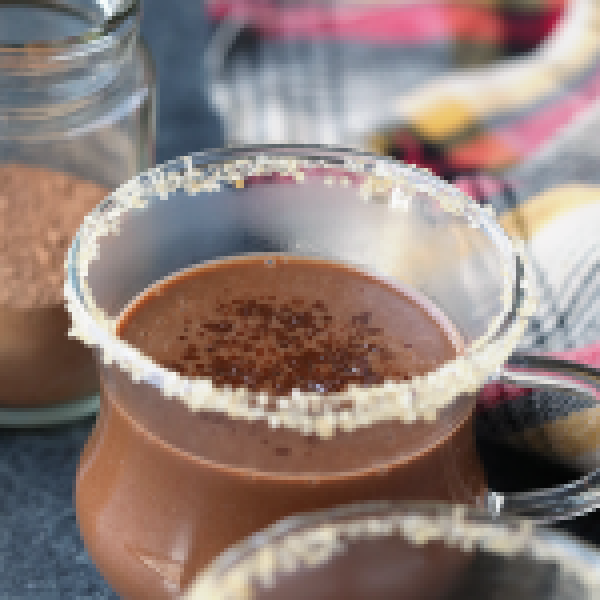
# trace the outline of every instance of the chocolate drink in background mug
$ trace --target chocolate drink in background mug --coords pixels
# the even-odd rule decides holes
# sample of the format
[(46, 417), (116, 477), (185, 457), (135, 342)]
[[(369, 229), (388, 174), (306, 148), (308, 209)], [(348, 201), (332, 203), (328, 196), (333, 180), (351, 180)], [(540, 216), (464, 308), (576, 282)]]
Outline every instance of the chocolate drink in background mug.
[[(467, 408), (455, 428), (448, 432), (444, 422), (386, 420), (324, 439), (282, 427), (273, 428), (264, 420), (250, 421), (208, 412), (190, 412), (179, 400), (165, 401), (145, 387), (127, 381), (120, 372), (103, 378), (102, 422), (110, 424), (96, 430), (84, 454), (78, 476), (77, 513), (87, 547), (102, 571), (109, 573), (114, 587), (127, 598), (168, 598), (229, 545), (284, 516), (361, 500), (382, 499), (420, 499), (477, 504), (486, 492), (485, 480), (474, 449), (471, 408)], [(379, 385), (388, 379), (402, 381), (434, 370), (462, 350), (459, 337), (440, 311), (415, 292), (346, 266), (320, 260), (266, 256), (219, 261), (186, 271), (152, 286), (120, 315), (118, 335), (162, 366), (187, 377), (210, 377), (217, 387), (249, 388), (264, 398), (300, 392), (342, 392), (350, 386)], [(107, 516), (116, 535), (120, 528), (136, 531), (136, 541), (128, 544), (131, 562), (101, 546), (118, 541), (97, 527)], [(118, 470), (123, 463), (137, 474), (122, 492), (121, 501), (110, 500), (111, 515), (102, 515), (108, 496), (115, 494), (116, 481), (128, 479)], [(148, 433), (160, 426), (167, 439), (177, 439), (187, 452), (186, 456)], [(135, 398), (152, 407), (137, 419), (125, 406)], [(181, 529), (181, 562), (174, 558), (173, 533)]]

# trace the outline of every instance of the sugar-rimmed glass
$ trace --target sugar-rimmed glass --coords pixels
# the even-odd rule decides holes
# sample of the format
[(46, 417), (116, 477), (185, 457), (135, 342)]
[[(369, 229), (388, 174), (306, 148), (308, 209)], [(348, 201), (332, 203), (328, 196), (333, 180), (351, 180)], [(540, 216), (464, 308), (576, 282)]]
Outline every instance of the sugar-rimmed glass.
[[(179, 158), (138, 177), (122, 187), (85, 220), (70, 250), (66, 289), (75, 335), (98, 351), (104, 402), (99, 421), (82, 457), (77, 484), (77, 512), (83, 536), (94, 559), (119, 591), (135, 598), (161, 587), (160, 597), (171, 597), (198, 567), (231, 543), (287, 514), (358, 500), (401, 497), (480, 504), (495, 512), (510, 509), (542, 519), (565, 518), (594, 508), (598, 502), (593, 479), (584, 478), (575, 485), (517, 497), (484, 491), (471, 431), (475, 391), (492, 376), (516, 381), (534, 377), (503, 366), (515, 347), (536, 304), (525, 260), (491, 215), (454, 188), (423, 171), (389, 160), (349, 151), (315, 147), (280, 146), (221, 150)], [(317, 395), (308, 412), (305, 393), (278, 401), (274, 408), (263, 411), (246, 391), (236, 394), (216, 388), (208, 381), (187, 379), (160, 367), (114, 335), (121, 311), (151, 284), (179, 270), (216, 259), (257, 253), (278, 253), (340, 261), (407, 285), (432, 301), (454, 327), (465, 344), (465, 352), (422, 378), (349, 392), (354, 410), (347, 415), (338, 410), (340, 397)], [(390, 426), (415, 442), (401, 454), (352, 469), (322, 472), (310, 465), (301, 471), (269, 470), (215, 452), (201, 433), (205, 415), (223, 415), (250, 449), (250, 429), (263, 427), (265, 438), (289, 435), (300, 444), (309, 432), (323, 452), (336, 453), (341, 446)], [(537, 379), (550, 385), (576, 386), (572, 382), (537, 374)], [(549, 368), (528, 358), (530, 368), (541, 372)], [(428, 469), (434, 476), (418, 476)], [(591, 393), (580, 384), (579, 393)], [(122, 531), (119, 541), (111, 532)], [(107, 471), (109, 463), (121, 466)]]

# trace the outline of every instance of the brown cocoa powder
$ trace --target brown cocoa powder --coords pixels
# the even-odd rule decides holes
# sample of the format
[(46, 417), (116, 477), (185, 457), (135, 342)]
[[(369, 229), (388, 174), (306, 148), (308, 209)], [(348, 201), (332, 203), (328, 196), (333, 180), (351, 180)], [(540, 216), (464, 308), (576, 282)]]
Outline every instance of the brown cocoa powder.
[(0, 407), (26, 409), (50, 406), (70, 402), (93, 394), (99, 389), (93, 353), (79, 342), (67, 337), (70, 320), (64, 306), (63, 290), (65, 257), (71, 241), (83, 219), (110, 191), (106, 188), (67, 174), (20, 164), (0, 165), (0, 382)]
[(0, 304), (13, 308), (26, 309), (63, 303), (64, 260), (72, 238), (86, 215), (109, 193), (110, 189), (65, 173), (56, 172), (49, 169), (19, 164), (0, 165)]

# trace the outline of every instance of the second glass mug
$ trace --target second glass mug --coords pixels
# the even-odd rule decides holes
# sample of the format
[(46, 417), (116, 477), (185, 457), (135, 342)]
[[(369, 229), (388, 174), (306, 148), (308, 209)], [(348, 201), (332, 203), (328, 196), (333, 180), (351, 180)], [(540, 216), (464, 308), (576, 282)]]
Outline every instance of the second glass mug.
[(221, 554), (186, 591), (181, 600), (334, 600), (396, 600), (480, 600), (490, 598), (497, 600), (597, 600), (600, 596), (599, 553), (596, 549), (566, 535), (515, 518), (497, 518), (471, 507), (455, 507), (422, 503), (412, 505), (383, 502), (339, 507), (319, 513), (288, 518), (252, 536)]
[[(568, 485), (527, 494), (503, 495), (488, 489), (475, 449), (473, 426), (476, 391), (491, 377), (523, 385), (554, 386), (596, 399), (597, 372), (552, 359), (525, 356), (507, 363), (535, 308), (535, 292), (529, 287), (528, 266), (513, 242), (488, 213), (451, 186), (428, 173), (394, 161), (360, 153), (316, 147), (271, 146), (223, 150), (188, 156), (165, 164), (126, 183), (86, 218), (69, 252), (66, 292), (74, 335), (95, 349), (101, 373), (102, 404), (98, 421), (82, 455), (76, 482), (76, 512), (84, 542), (101, 572), (125, 599), (176, 598), (196, 572), (231, 544), (287, 515), (358, 501), (381, 500), (434, 500), (482, 506), (494, 514), (504, 512), (548, 522), (588, 511), (600, 504), (596, 472)], [(432, 372), (408, 381), (371, 387), (353, 396), (350, 413), (322, 393), (317, 408), (301, 393), (260, 410), (247, 389), (241, 396), (163, 368), (115, 335), (120, 313), (152, 283), (198, 263), (259, 253), (315, 257), (349, 265), (405, 285), (432, 302), (459, 335), (465, 350)], [(272, 458), (283, 444), (304, 456), (286, 470), (286, 458)], [(343, 457), (335, 470), (318, 467), (323, 457)]]

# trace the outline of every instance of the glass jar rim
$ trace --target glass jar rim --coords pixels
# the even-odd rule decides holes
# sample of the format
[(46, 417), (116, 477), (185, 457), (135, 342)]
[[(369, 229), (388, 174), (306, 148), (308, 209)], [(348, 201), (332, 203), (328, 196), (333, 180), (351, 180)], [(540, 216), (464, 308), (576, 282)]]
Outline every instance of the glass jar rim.
[(557, 562), (586, 585), (600, 592), (600, 574), (596, 567), (600, 558), (600, 554), (595, 548), (565, 533), (535, 526), (528, 520), (503, 515), (498, 517), (477, 507), (426, 502), (415, 503), (405, 502), (375, 501), (336, 507), (317, 512), (288, 517), (232, 546), (220, 555), (189, 584), (182, 596), (182, 600), (195, 600), (208, 597), (218, 599), (240, 600), (250, 598), (251, 584), (272, 583), (277, 573), (277, 559), (281, 558), (288, 575), (295, 567), (307, 564), (314, 568), (325, 563), (342, 549), (345, 542), (366, 539), (380, 539), (386, 536), (399, 536), (419, 546), (435, 541), (445, 543), (463, 551), (479, 549), (490, 554), (505, 557), (528, 555), (535, 560)]
[(110, 13), (105, 15), (101, 22), (92, 25), (81, 34), (62, 38), (55, 40), (32, 40), (20, 43), (7, 43), (0, 40), (0, 53), (22, 52), (24, 51), (39, 54), (72, 49), (80, 46), (89, 44), (104, 38), (119, 27), (127, 18), (139, 12), (141, 0), (118, 0)]
[[(267, 419), (272, 427), (286, 427), (329, 439), (339, 427), (347, 431), (390, 418), (413, 422), (418, 418), (435, 422), (441, 409), (451, 406), (458, 395), (474, 392), (507, 360), (524, 332), (527, 320), (536, 308), (536, 297), (529, 285), (533, 280), (524, 255), (485, 208), (479, 206), (459, 190), (428, 172), (390, 159), (354, 150), (316, 146), (267, 145), (242, 147), (196, 153), (170, 161), (136, 177), (119, 188), (87, 217), (74, 239), (67, 258), (65, 294), (73, 325), (70, 335), (99, 350), (100, 359), (106, 364), (116, 363), (136, 381), (146, 381), (158, 386), (164, 396), (180, 398), (191, 411), (206, 410), (225, 413), (234, 418)], [(158, 365), (116, 335), (116, 319), (109, 318), (97, 307), (87, 284), (87, 269), (98, 253), (97, 238), (118, 231), (120, 219), (126, 212), (144, 207), (154, 197), (168, 198), (170, 191), (189, 186), (192, 194), (215, 190), (215, 186), (254, 173), (282, 173), (295, 176), (300, 166), (325, 168), (328, 164), (340, 171), (363, 174), (369, 182), (386, 180), (391, 194), (401, 184), (401, 192), (431, 190), (444, 210), (467, 219), (471, 225), (481, 227), (506, 258), (502, 314), (493, 319), (484, 335), (474, 341), (465, 353), (428, 374), (405, 382), (386, 382), (382, 385), (348, 390), (338, 395), (317, 393), (296, 393), (276, 399), (277, 410), (266, 410), (259, 395), (243, 388), (235, 391), (215, 388), (210, 380), (185, 378)], [(350, 397), (355, 411), (334, 413), (335, 401), (342, 402)]]

